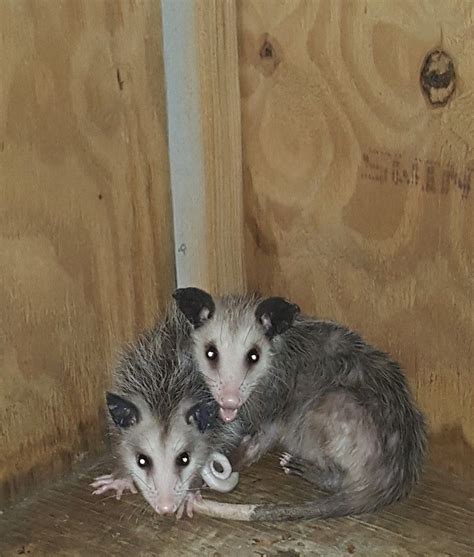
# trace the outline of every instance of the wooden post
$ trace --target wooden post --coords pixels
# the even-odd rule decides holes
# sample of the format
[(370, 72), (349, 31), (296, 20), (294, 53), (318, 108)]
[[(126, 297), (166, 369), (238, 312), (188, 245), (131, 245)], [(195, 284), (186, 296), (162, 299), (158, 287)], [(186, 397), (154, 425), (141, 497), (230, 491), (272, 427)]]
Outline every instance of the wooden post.
[(173, 204), (177, 281), (179, 286), (196, 285), (218, 293), (226, 291), (242, 291), (245, 286), (243, 255), (244, 236), (243, 228), (242, 160), (239, 80), (235, 4), (233, 0), (209, 0), (205, 2), (185, 2), (173, 0), (163, 0), (162, 7), (165, 70), (168, 113), (169, 150)]

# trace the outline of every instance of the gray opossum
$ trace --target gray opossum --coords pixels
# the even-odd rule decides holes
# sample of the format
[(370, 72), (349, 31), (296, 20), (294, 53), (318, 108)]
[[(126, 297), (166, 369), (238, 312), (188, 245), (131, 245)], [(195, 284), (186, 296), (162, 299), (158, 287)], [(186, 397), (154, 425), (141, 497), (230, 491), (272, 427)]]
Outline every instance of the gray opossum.
[(214, 301), (208, 293), (194, 288), (179, 289), (173, 295), (178, 305), (193, 326), (194, 355), (198, 368), (220, 406), (220, 416), (230, 423), (238, 414), (250, 436), (242, 459), (247, 465), (278, 444), (284, 451), (280, 463), (285, 473), (297, 475), (333, 493), (327, 497), (300, 505), (224, 506), (205, 501), (200, 510), (216, 515), (245, 520), (277, 520), (303, 518), (326, 518), (372, 511), (405, 497), (418, 480), (424, 458), (426, 439), (424, 417), (415, 406), (400, 367), (385, 354), (365, 343), (359, 335), (338, 324), (300, 315), (298, 306), (280, 298), (263, 299), (256, 296), (227, 296)]
[(178, 511), (179, 517), (186, 508), (190, 517), (201, 483), (200, 471), (214, 451), (230, 451), (240, 440), (239, 436), (233, 437), (233, 429), (225, 426), (217, 417), (217, 407), (204, 383), (193, 370), (190, 340), (190, 326), (173, 304), (163, 320), (156, 327), (142, 335), (136, 343), (124, 352), (114, 372), (114, 393), (107, 393), (107, 404), (110, 415), (110, 428), (119, 466), (115, 474), (98, 477), (92, 484), (97, 495), (109, 490), (115, 491), (118, 499), (126, 489), (136, 493), (137, 487), (149, 503), (159, 514), (169, 514)]

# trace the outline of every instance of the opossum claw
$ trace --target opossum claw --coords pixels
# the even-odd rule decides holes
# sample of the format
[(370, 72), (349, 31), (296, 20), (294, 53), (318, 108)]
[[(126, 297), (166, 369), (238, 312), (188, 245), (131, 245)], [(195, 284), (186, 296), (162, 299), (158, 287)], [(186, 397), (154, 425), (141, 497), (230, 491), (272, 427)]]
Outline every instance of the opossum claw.
[(116, 499), (120, 500), (124, 491), (129, 490), (131, 493), (136, 494), (137, 490), (131, 478), (114, 478), (111, 474), (97, 477), (94, 482), (90, 483), (91, 487), (95, 488), (93, 492), (94, 495), (100, 495), (110, 490), (115, 490), (116, 494)]

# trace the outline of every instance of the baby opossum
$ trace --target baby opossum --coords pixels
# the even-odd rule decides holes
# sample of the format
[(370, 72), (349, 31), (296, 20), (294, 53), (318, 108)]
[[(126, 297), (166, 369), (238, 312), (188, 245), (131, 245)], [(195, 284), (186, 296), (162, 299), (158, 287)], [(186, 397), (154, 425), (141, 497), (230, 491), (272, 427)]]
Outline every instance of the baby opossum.
[(185, 509), (190, 516), (202, 482), (200, 474), (202, 468), (213, 452), (230, 450), (233, 445), (232, 428), (226, 427), (217, 417), (217, 407), (205, 385), (193, 369), (190, 341), (190, 326), (173, 304), (162, 322), (145, 334), (123, 354), (114, 374), (114, 393), (107, 393), (107, 404), (110, 415), (111, 434), (119, 466), (115, 474), (98, 477), (92, 484), (97, 495), (109, 490), (115, 491), (118, 499), (126, 489), (136, 493), (138, 488), (149, 503), (159, 514), (169, 514), (178, 511), (179, 517)]
[(300, 315), (298, 306), (280, 298), (261, 299), (255, 296), (227, 296), (215, 301), (205, 291), (187, 287), (173, 293), (178, 305), (193, 326), (194, 355), (198, 368), (220, 406), (223, 420), (232, 421), (238, 413), (251, 437), (243, 457), (247, 465), (278, 444), (284, 451), (280, 463), (285, 473), (297, 475), (333, 493), (325, 498), (300, 505), (223, 506), (209, 501), (201, 509), (218, 515), (245, 520), (276, 520), (303, 518), (326, 518), (372, 511), (405, 497), (417, 481), (421, 470), (426, 442), (424, 418), (413, 402), (400, 367), (385, 354), (368, 345), (357, 334), (338, 324)]

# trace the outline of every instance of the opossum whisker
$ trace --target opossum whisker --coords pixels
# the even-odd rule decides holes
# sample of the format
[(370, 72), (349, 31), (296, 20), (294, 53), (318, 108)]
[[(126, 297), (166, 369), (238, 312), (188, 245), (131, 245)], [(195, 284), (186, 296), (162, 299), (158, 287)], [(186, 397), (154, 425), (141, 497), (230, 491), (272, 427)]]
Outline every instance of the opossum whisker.
[[(139, 481), (145, 486), (148, 488), (148, 486), (145, 481), (136, 474), (133, 472), (131, 473), (134, 480), (138, 480)], [(155, 488), (156, 490), (156, 486), (155, 484)]]
[(192, 488), (186, 489), (187, 492), (200, 491), (211, 490), (212, 488), (208, 486), (203, 486), (199, 488)]
[(214, 385), (218, 383), (218, 381), (212, 378), (208, 375), (204, 373), (201, 374), (211, 383), (214, 384)]
[(245, 337), (243, 343), (245, 345), (247, 341), (249, 335), (252, 329), (252, 326), (249, 326)]

